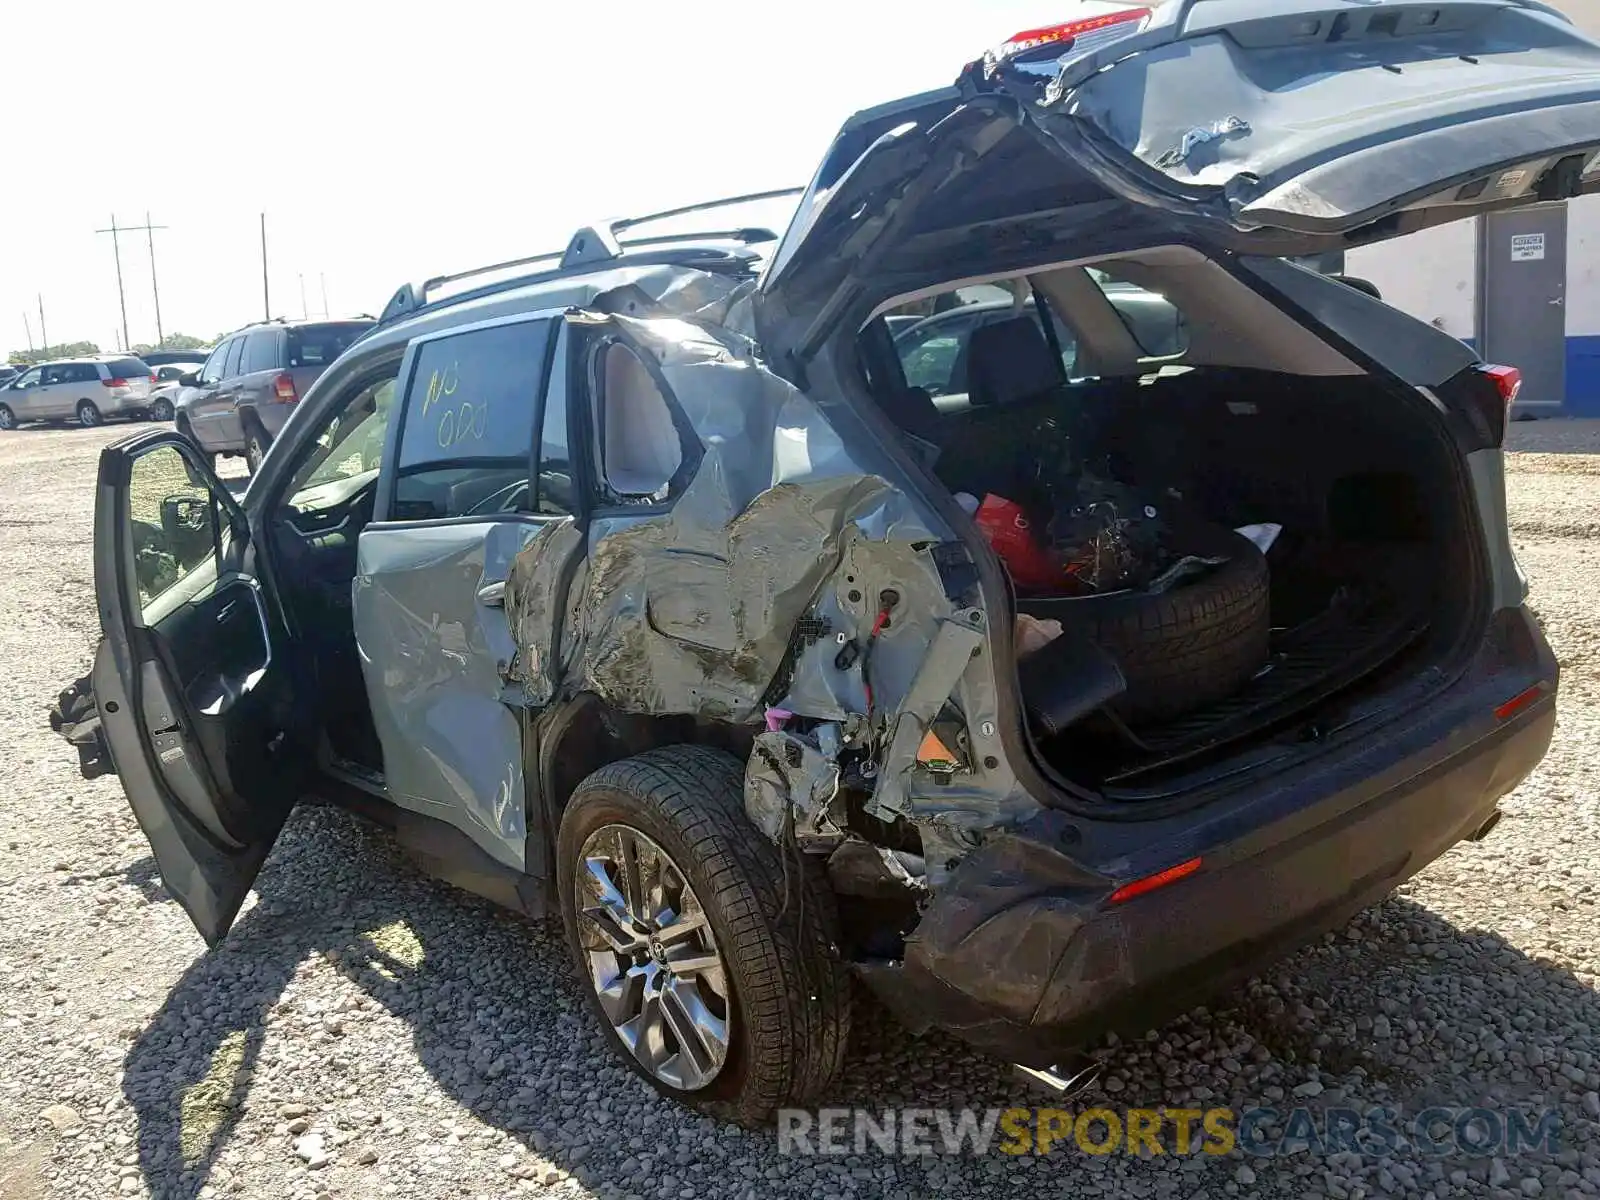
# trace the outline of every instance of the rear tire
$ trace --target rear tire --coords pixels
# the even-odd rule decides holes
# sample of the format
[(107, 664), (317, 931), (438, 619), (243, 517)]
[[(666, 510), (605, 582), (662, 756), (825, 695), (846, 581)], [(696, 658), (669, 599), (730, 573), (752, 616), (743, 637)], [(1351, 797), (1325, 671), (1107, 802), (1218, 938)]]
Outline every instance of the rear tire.
[(103, 423), (104, 418), (100, 411), (91, 401), (83, 400), (78, 405), (76, 409), (76, 416), (79, 424), (86, 428), (97, 427)]
[(150, 418), (155, 421), (167, 422), (174, 420), (174, 408), (172, 402), (166, 399), (160, 399), (155, 402), (150, 411)]
[(250, 475), (255, 476), (270, 446), (270, 441), (258, 425), (251, 424), (246, 427), (244, 455)]
[[(591, 1009), (613, 1051), (663, 1095), (717, 1117), (748, 1126), (767, 1125), (778, 1108), (804, 1105), (823, 1094), (841, 1069), (850, 1027), (851, 982), (837, 952), (837, 918), (832, 898), (810, 863), (790, 861), (748, 821), (743, 808), (743, 768), (733, 757), (701, 747), (673, 745), (602, 767), (577, 787), (562, 818), (557, 847), (558, 887), (568, 944)], [(629, 961), (601, 931), (606, 913), (595, 886), (598, 870), (626, 896), (629, 872), (593, 850), (618, 831), (654, 845), (682, 877), (684, 899), (674, 902), (687, 913), (695, 900), (704, 914), (727, 993), (725, 1056), (699, 1087), (681, 1089), (662, 1079), (672, 1058), (650, 1065), (641, 1059), (687, 1053), (674, 1032), (670, 1013), (656, 1021), (669, 1048), (653, 1055), (643, 1048), (636, 1057), (601, 1004), (599, 978), (611, 971), (619, 989), (637, 986), (650, 996), (648, 977), (654, 955), (672, 927), (670, 919), (651, 932), (622, 927), (645, 946)], [(644, 909), (663, 904), (669, 890), (654, 875)], [(630, 1033), (642, 1048), (650, 1025), (641, 1022)], [(627, 992), (608, 990), (608, 1004)]]
[(8, 405), (0, 404), (0, 430), (10, 431), (16, 428), (18, 423), (12, 409)]

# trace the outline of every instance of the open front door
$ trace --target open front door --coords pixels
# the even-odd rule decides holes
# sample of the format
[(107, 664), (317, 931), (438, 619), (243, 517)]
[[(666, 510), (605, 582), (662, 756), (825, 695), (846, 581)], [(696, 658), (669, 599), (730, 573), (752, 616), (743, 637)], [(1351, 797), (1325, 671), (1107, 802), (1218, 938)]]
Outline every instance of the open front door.
[(210, 945), (225, 935), (300, 791), (310, 760), (315, 715), (308, 700), (296, 694), (276, 603), (251, 572), (254, 557), (244, 512), (190, 443), (171, 431), (155, 430), (124, 439), (103, 450), (99, 468), (94, 545), (96, 593), (104, 635), (91, 676), (104, 736), (132, 808), (152, 847), (164, 881)]

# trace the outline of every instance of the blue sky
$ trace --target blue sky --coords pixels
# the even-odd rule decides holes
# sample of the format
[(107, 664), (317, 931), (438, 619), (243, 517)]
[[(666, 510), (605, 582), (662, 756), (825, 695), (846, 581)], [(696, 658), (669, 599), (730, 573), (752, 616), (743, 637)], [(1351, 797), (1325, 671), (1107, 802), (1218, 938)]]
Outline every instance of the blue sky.
[[(1019, 29), (1072, 18), (1078, 0), (1012, 0), (773, 4), (695, 2), (360, 4), (346, 0), (242, 5), (154, 0), (150, 3), (12, 4), (0, 17), (9, 173), (0, 186), (0, 352), (26, 346), (23, 312), (39, 340), (35, 293), (43, 293), (51, 342), (88, 338), (110, 351), (121, 328), (110, 238), (94, 230), (154, 216), (164, 329), (207, 337), (262, 316), (258, 213), (267, 212), (273, 314), (301, 315), (301, 276), (310, 312), (321, 310), (321, 277), (333, 312), (376, 311), (398, 282), (559, 246), (579, 223), (726, 194), (804, 183), (843, 117), (863, 107), (951, 81), (964, 63)], [(142, 232), (122, 241), (130, 339), (154, 341), (149, 259)]]

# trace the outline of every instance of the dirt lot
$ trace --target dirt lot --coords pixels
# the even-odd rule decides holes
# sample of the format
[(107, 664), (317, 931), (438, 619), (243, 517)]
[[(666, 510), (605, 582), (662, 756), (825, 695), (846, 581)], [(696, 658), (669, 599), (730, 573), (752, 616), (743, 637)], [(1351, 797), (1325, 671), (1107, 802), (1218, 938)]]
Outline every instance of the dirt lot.
[[(85, 784), (43, 718), (56, 689), (85, 668), (96, 634), (89, 551), (96, 450), (124, 429), (0, 433), (0, 659), (11, 675), (0, 701), (7, 750), (0, 773), (0, 1197), (451, 1197), (523, 1194), (694, 1197), (1100, 1194), (1144, 1197), (1446, 1195), (1557, 1196), (1600, 1193), (1600, 1008), (1595, 987), (1600, 965), (1600, 739), (1600, 424), (1545, 422), (1514, 426), (1510, 489), (1517, 547), (1565, 672), (1556, 744), (1539, 773), (1505, 802), (1506, 819), (1488, 842), (1455, 850), (1389, 901), (1209, 1011), (1197, 1012), (1138, 1042), (1098, 1047), (1109, 1068), (1100, 1099), (1115, 1105), (1399, 1105), (1559, 1106), (1564, 1125), (1560, 1155), (1376, 1159), (1307, 1151), (1274, 1159), (1089, 1156), (810, 1160), (779, 1156), (775, 1137), (720, 1128), (660, 1100), (602, 1055), (554, 933), (418, 876), (383, 835), (342, 814), (302, 810), (292, 820), (231, 937), (210, 954), (166, 893), (114, 777)], [(1031, 1102), (1002, 1067), (941, 1038), (918, 1039), (869, 1020), (832, 1104), (981, 1108)]]

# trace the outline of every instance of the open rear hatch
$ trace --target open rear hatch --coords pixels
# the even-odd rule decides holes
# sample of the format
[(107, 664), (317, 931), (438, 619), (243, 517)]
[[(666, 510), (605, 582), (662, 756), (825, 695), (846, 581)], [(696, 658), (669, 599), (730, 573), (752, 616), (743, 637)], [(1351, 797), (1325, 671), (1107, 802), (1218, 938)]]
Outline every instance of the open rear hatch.
[(956, 86), (862, 114), (847, 124), (819, 169), (763, 279), (759, 319), (768, 349), (803, 363), (849, 311), (898, 291), (930, 268), (951, 279), (967, 267), (990, 269), (1012, 248), (1036, 252), (1054, 237), (1099, 254), (1188, 239), (1243, 253), (1290, 256), (1347, 248), (1497, 208), (1576, 196), (1600, 186), (1600, 47), (1550, 8), (1520, 0), (1330, 0), (1174, 0), (1153, 6), (1085, 2), (1072, 22), (1021, 33), (967, 68)]

